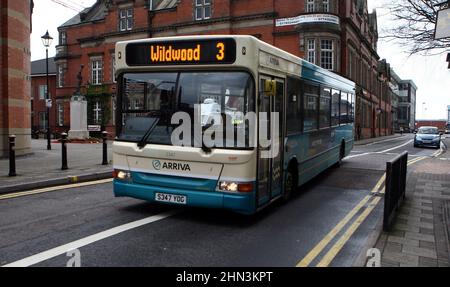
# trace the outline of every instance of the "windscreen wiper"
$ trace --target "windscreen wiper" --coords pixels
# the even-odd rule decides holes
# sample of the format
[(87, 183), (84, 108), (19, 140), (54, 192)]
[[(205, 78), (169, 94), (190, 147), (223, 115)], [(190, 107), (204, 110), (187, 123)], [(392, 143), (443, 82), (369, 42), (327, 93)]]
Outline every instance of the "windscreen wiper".
[(140, 149), (144, 148), (147, 144), (148, 138), (156, 127), (160, 119), (155, 119), (155, 120), (138, 143), (137, 145)]

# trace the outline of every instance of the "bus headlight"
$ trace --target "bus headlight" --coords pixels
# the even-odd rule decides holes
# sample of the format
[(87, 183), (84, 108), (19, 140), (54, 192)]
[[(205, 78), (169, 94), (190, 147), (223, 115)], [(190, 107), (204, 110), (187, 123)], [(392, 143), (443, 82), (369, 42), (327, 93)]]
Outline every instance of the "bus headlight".
[(128, 171), (118, 170), (114, 170), (113, 175), (114, 179), (124, 180), (128, 180), (131, 179), (131, 173)]
[(252, 192), (253, 190), (253, 184), (251, 183), (242, 183), (232, 182), (220, 181), (218, 187), (219, 191), (226, 192), (240, 192), (245, 193)]

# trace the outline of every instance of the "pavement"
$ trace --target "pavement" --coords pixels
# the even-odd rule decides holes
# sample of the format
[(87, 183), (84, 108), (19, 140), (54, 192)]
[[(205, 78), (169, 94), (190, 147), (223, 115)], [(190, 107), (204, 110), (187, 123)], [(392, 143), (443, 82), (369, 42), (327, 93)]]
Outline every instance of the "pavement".
[(399, 212), (392, 229), (388, 232), (382, 233), (375, 247), (381, 251), (381, 265), (385, 267), (449, 267), (450, 243), (449, 233), (450, 227), (449, 214), (450, 192), (450, 171), (448, 158), (429, 158), (424, 160), (421, 165), (410, 171), (407, 180), (406, 199)]
[(16, 158), (16, 170), (17, 176), (13, 177), (9, 177), (9, 159), (0, 159), (0, 194), (21, 191), (36, 188), (41, 188), (69, 183), (108, 178), (112, 176), (112, 154), (111, 143), (108, 144), (108, 155), (109, 165), (102, 166), (102, 144), (81, 144), (67, 143), (68, 170), (62, 171), (61, 168), (62, 164), (61, 147), (61, 143), (52, 143), (52, 150), (47, 151), (47, 140), (36, 140), (32, 139), (32, 154)]

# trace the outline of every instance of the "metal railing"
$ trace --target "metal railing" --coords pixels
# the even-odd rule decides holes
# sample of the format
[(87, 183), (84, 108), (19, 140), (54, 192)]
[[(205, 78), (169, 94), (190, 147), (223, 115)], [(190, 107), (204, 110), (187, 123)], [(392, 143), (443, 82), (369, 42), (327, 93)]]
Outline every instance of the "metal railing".
[(384, 210), (383, 230), (389, 231), (394, 220), (397, 212), (404, 200), (406, 196), (406, 182), (407, 172), (408, 156), (408, 152), (405, 152), (390, 161), (386, 165), (386, 180), (385, 187)]

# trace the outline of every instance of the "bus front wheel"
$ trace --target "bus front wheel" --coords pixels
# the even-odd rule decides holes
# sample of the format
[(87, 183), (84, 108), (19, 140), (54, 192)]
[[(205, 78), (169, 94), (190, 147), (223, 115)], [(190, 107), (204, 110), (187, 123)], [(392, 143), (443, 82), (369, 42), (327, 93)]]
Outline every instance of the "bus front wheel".
[(287, 202), (291, 197), (297, 186), (297, 176), (295, 168), (293, 168), (292, 166), (288, 168), (285, 181), (285, 184), (283, 196), (283, 201)]

